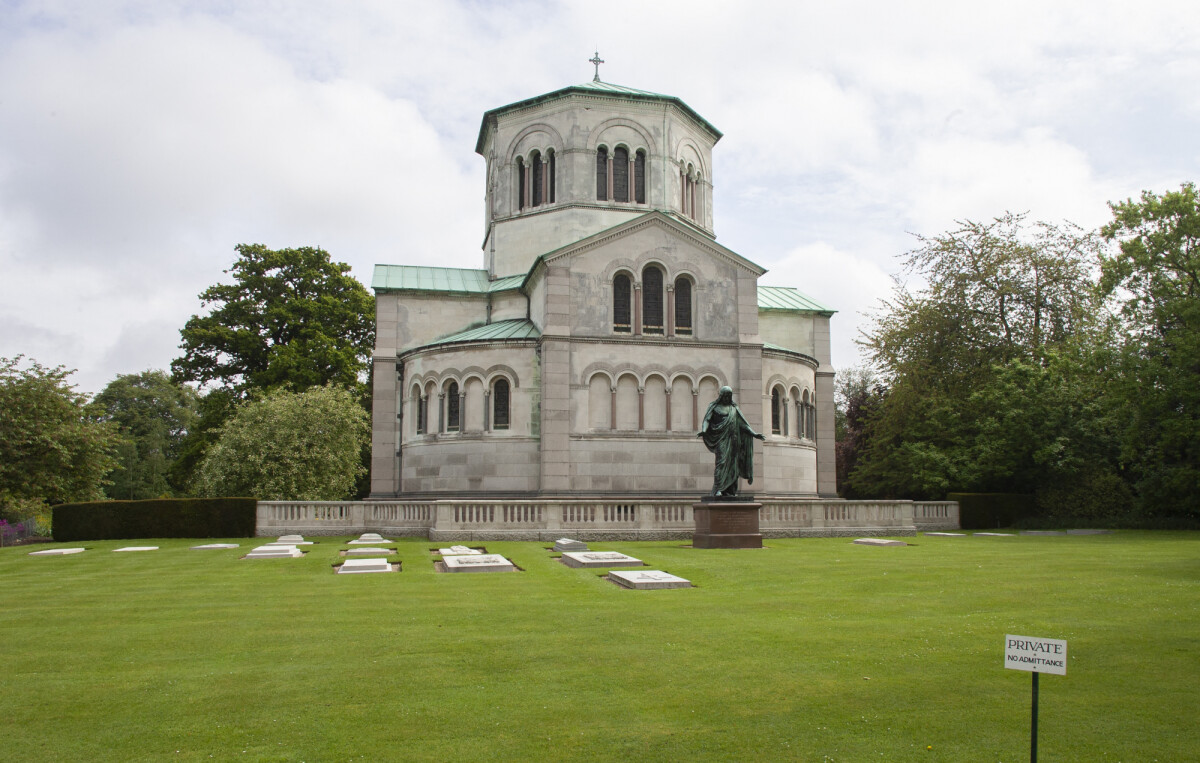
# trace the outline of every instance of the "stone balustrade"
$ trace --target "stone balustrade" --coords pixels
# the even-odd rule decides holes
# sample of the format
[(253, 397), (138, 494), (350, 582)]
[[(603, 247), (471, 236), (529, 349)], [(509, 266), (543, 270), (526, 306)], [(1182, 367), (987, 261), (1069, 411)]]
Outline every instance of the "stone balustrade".
[[(377, 532), (387, 537), (423, 537), (436, 542), (456, 540), (518, 540), (551, 541), (563, 536), (594, 540), (635, 540), (690, 539), (694, 528), (692, 504), (697, 499), (685, 498), (580, 498), (489, 500), (463, 499), (446, 500), (313, 502), (307, 501), (259, 501), (257, 511), (257, 535), (264, 537), (293, 533), (309, 536), (348, 535)], [(842, 536), (906, 536), (924, 530), (958, 529), (959, 513), (957, 502), (855, 501), (816, 499), (756, 498), (761, 504), (760, 529), (764, 538)]]

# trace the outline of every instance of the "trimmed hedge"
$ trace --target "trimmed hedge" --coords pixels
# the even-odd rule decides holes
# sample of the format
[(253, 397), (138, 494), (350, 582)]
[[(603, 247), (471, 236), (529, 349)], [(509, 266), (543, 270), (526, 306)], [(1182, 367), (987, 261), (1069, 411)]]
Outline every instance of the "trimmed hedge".
[(948, 493), (945, 500), (958, 501), (960, 509), (960, 528), (982, 530), (1010, 527), (1019, 520), (1037, 514), (1037, 508), (1034, 496), (1022, 494), (996, 493)]
[(126, 501), (100, 501), (57, 505), (52, 510), (52, 536), (57, 541), (71, 541), (140, 538), (210, 538), (253, 537), (256, 529), (256, 498), (200, 498), (196, 499), (157, 499)]

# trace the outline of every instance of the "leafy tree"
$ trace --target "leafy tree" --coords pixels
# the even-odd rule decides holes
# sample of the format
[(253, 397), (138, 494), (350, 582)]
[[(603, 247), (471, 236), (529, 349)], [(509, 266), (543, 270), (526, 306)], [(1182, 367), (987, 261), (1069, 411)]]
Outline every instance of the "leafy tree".
[(199, 469), (197, 492), (205, 496), (251, 496), (264, 500), (338, 500), (352, 496), (357, 479), (363, 471), (361, 452), (370, 434), (368, 416), (353, 394), (342, 388), (326, 386), (299, 393), (277, 390), (242, 404), (221, 428), (216, 442), (208, 451)]
[(368, 368), (374, 337), (374, 299), (361, 283), (349, 275), (350, 266), (333, 262), (325, 250), (308, 247), (274, 250), (256, 244), (236, 246), (239, 258), (228, 272), (235, 283), (213, 285), (199, 295), (204, 307), (213, 306), (211, 313), (191, 317), (181, 331), (183, 356), (172, 362), (172, 371), (179, 380), (223, 387), (240, 399), (252, 390), (286, 388), (297, 391), (330, 383), (358, 389)]
[(199, 414), (199, 396), (192, 388), (175, 383), (164, 371), (148, 370), (141, 373), (119, 375), (96, 397), (94, 403), (102, 411), (100, 417), (117, 425), (129, 442), (118, 451), (119, 465), (107, 476), (111, 483), (104, 491), (111, 499), (144, 499), (181, 493), (183, 486), (172, 481), (172, 467), (180, 455), (184, 438), (195, 424)]
[(1106, 432), (1094, 388), (1083, 382), (1103, 334), (1102, 312), (1093, 285), (1102, 240), (1071, 225), (1027, 224), (1023, 216), (1007, 214), (988, 223), (962, 222), (955, 231), (933, 237), (918, 237), (919, 246), (905, 255), (905, 271), (923, 284), (917, 291), (900, 284), (859, 341), (888, 383), (858, 436), (858, 462), (849, 469), (846, 493), (866, 497), (939, 498), (950, 490), (1032, 492), (1092, 466), (1090, 459), (1105, 448), (1088, 444), (1087, 438)]
[(1102, 230), (1106, 238), (1119, 243), (1118, 250), (1103, 259), (1102, 289), (1118, 301), (1126, 339), (1120, 349), (1112, 388), (1128, 423), (1122, 437), (1122, 456), (1134, 474), (1144, 515), (1168, 514), (1200, 517), (1200, 290), (1200, 205), (1194, 185), (1188, 182), (1178, 190), (1160, 195), (1144, 191), (1139, 201), (1130, 200), (1110, 205), (1115, 219)]
[(25, 368), (21, 367), (22, 356), (0, 359), (0, 514), (10, 507), (100, 498), (104, 477), (116, 463), (115, 455), (122, 440), (113, 424), (96, 420), (90, 415), (87, 396), (76, 391), (67, 379), (72, 372), (61, 367), (47, 368), (31, 360)]
[(868, 423), (887, 393), (874, 369), (867, 366), (850, 366), (839, 371), (835, 383), (835, 458), (840, 495), (849, 498), (859, 497), (847, 484), (848, 476), (856, 467), (869, 442)]

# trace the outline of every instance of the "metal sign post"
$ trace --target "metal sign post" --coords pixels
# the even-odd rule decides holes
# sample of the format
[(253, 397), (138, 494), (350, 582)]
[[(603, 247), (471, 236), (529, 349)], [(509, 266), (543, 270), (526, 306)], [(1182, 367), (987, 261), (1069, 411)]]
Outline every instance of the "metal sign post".
[(1039, 673), (1066, 675), (1067, 649), (1067, 642), (1063, 640), (1007, 635), (1005, 639), (1005, 668), (1032, 672), (1031, 745), (1031, 763), (1036, 763), (1037, 755)]

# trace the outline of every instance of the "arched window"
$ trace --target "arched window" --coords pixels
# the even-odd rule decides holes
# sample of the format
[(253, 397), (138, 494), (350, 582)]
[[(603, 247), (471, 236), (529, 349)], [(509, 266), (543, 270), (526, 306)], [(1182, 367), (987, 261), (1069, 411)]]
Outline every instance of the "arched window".
[(620, 333), (631, 333), (631, 284), (629, 276), (624, 273), (619, 273), (613, 279), (613, 331)]
[(781, 398), (779, 387), (775, 387), (771, 393), (771, 433), (778, 435), (782, 433), (781, 423), (783, 402)]
[(635, 157), (634, 170), (634, 187), (635, 195), (634, 202), (641, 204), (646, 204), (646, 185), (645, 181), (646, 165), (646, 153), (642, 150), (638, 150)]
[(492, 393), (493, 407), (493, 429), (508, 429), (510, 421), (510, 391), (509, 382), (503, 378), (495, 380)]
[(815, 395), (809, 398), (809, 402), (807, 420), (807, 437), (811, 440), (815, 440), (817, 429)]
[(674, 311), (675, 333), (679, 335), (689, 336), (693, 334), (692, 309), (692, 285), (689, 279), (681, 276), (674, 282)]
[(526, 205), (526, 196), (527, 190), (525, 162), (523, 158), (518, 157), (517, 162), (518, 188), (518, 210), (523, 210)]
[(460, 427), (460, 404), (459, 387), (456, 382), (451, 382), (446, 393), (447, 397), (446, 402), (446, 431), (458, 431)]
[(427, 430), (427, 410), (426, 399), (422, 396), (419, 388), (413, 388), (413, 402), (416, 409), (416, 434), (424, 434)]
[(617, 147), (613, 153), (613, 188), (612, 199), (619, 202), (630, 202), (629, 191), (629, 150), (623, 147)]
[(540, 153), (534, 152), (531, 158), (532, 168), (532, 205), (537, 206), (542, 205), (543, 201), (544, 166)]
[(663, 272), (651, 264), (645, 268), (642, 275), (643, 319), (643, 333), (650, 334), (664, 334), (663, 327)]
[(547, 151), (548, 159), (548, 186), (547, 201), (553, 204), (556, 200), (556, 154), (553, 149)]
[(607, 201), (609, 197), (608, 176), (608, 149), (602, 146), (597, 150), (596, 165), (596, 200)]

